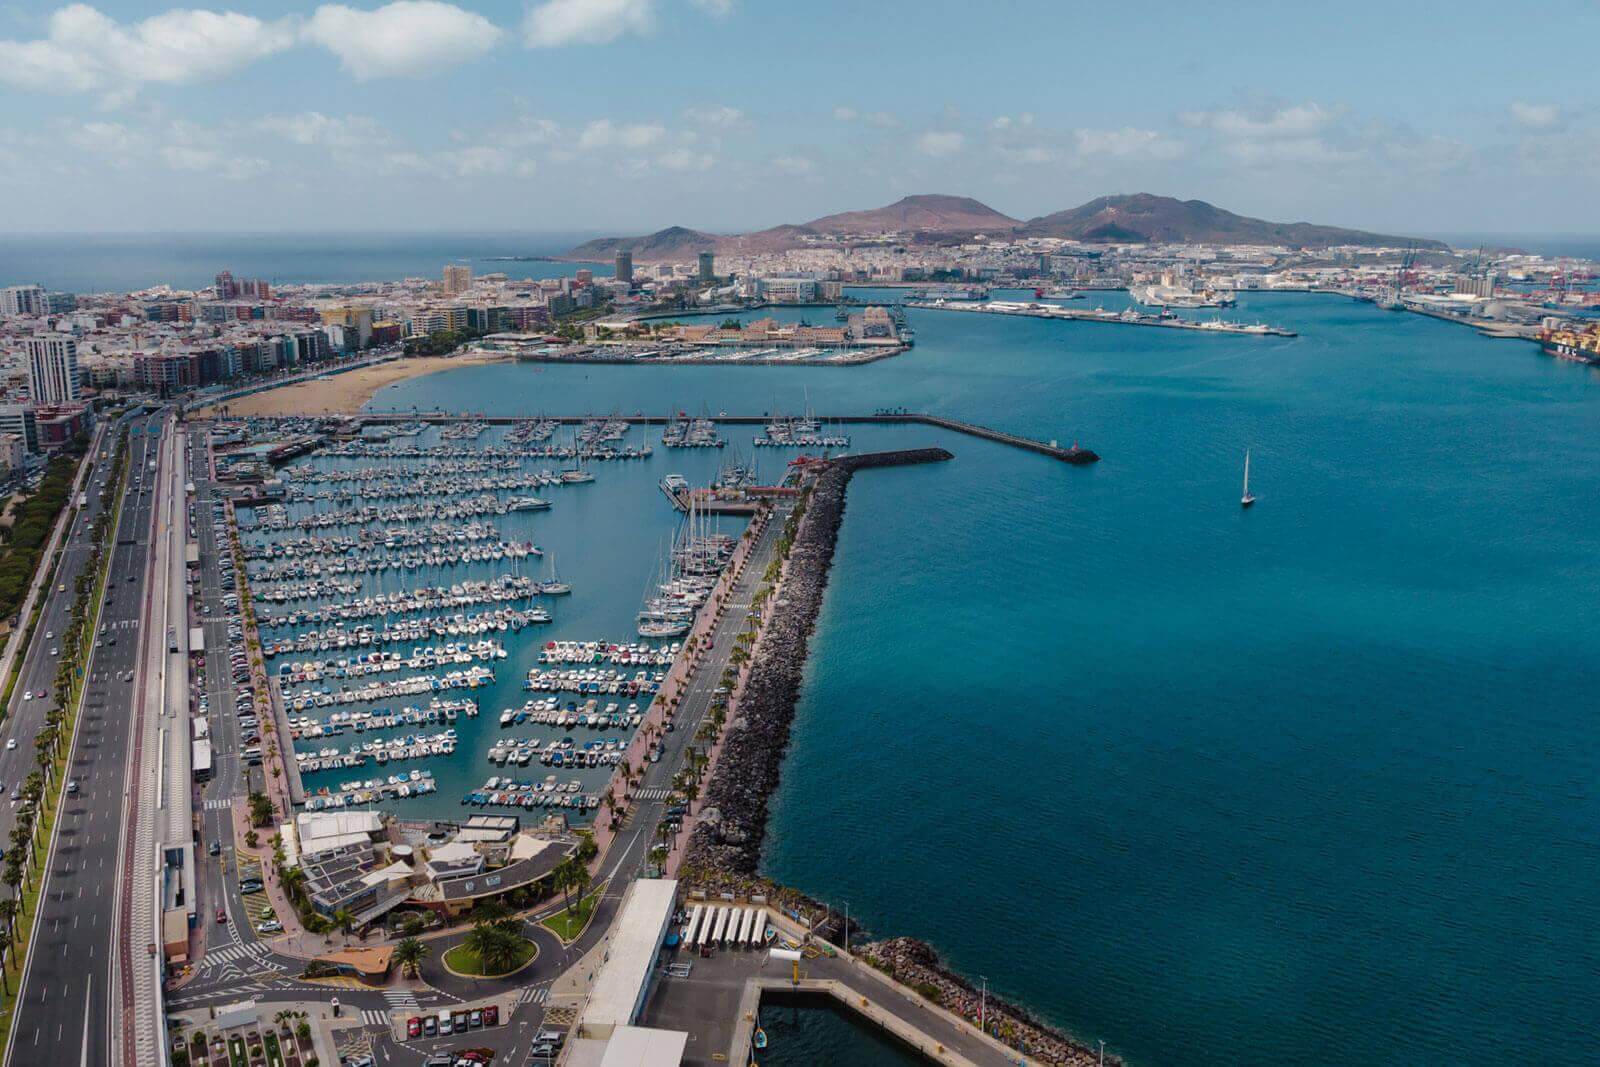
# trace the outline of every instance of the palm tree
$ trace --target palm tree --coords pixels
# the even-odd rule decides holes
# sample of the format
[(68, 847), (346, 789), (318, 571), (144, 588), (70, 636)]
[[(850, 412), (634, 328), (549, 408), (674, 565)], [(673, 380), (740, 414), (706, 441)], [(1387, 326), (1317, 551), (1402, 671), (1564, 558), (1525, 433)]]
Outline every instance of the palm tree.
[(490, 922), (479, 922), (469, 931), (463, 943), (470, 952), (477, 956), (483, 974), (499, 974), (509, 970), (514, 962), (520, 946), (520, 936)]
[(355, 920), (353, 914), (346, 909), (341, 908), (335, 911), (332, 920), (339, 928), (347, 946), (348, 944), (351, 923)]
[(3, 922), (6, 928), (7, 943), (15, 945), (15, 921), (18, 915), (19, 906), (15, 900), (0, 901), (0, 922)]
[(419, 976), (421, 963), (432, 951), (426, 944), (414, 937), (406, 937), (395, 944), (392, 959), (400, 965), (403, 974), (408, 973), (414, 978)]
[[(575, 861), (572, 873), (569, 878), (571, 887), (575, 890), (577, 899), (582, 900), (592, 880), (591, 876), (586, 865)], [(573, 905), (569, 902), (567, 911), (573, 910)]]

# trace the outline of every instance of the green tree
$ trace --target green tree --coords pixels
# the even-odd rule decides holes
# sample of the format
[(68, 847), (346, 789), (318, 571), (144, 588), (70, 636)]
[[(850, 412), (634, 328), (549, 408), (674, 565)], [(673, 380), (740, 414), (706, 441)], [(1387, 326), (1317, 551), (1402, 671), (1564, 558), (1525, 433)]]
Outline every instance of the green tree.
[(431, 950), (428, 945), (414, 937), (407, 937), (396, 943), (391, 957), (401, 968), (402, 974), (408, 974), (412, 977), (418, 977), (423, 960), (430, 954)]
[(464, 943), (468, 950), (477, 956), (482, 971), (486, 974), (499, 974), (510, 970), (515, 962), (522, 939), (517, 935), (493, 923), (479, 922), (466, 935)]

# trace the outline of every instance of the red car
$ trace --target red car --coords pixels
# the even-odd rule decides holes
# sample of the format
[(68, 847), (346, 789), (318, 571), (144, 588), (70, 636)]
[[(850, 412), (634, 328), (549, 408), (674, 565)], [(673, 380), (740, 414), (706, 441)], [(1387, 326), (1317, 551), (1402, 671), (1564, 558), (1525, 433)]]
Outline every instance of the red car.
[(407, 1023), (407, 1034), (408, 1038), (413, 1039), (419, 1038), (422, 1033), (422, 1021), (420, 1017), (411, 1017)]
[(217, 923), (227, 923), (227, 918), (226, 911), (222, 908), (217, 908), (215, 915)]
[(485, 1026), (493, 1026), (498, 1025), (498, 1007), (495, 1005), (488, 1005), (483, 1010), (483, 1021)]

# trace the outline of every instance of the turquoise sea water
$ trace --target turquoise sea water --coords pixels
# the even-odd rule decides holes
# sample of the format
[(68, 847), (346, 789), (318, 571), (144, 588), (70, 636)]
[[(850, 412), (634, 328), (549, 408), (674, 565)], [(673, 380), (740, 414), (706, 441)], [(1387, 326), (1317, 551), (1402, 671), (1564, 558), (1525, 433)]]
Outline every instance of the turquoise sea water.
[[(874, 930), (928, 938), (961, 970), (1139, 1063), (1479, 1061), (1515, 1053), (1551, 1062), (1587, 1061), (1600, 1043), (1600, 950), (1592, 920), (1600, 901), (1593, 608), (1600, 572), (1595, 444), (1600, 428), (1600, 374), (1447, 324), (1320, 295), (1245, 294), (1236, 314), (1298, 329), (1297, 339), (1238, 338), (916, 311), (917, 347), (907, 355), (861, 368), (489, 366), (391, 386), (373, 405), (529, 412), (700, 410), (856, 412), (905, 405), (1096, 448), (1106, 458), (1088, 470), (923, 428), (857, 431), (857, 448), (938, 442), (957, 454), (949, 465), (861, 474), (854, 482), (768, 840), (767, 871), (850, 910)], [(1256, 508), (1239, 509), (1240, 463), (1250, 448)]]

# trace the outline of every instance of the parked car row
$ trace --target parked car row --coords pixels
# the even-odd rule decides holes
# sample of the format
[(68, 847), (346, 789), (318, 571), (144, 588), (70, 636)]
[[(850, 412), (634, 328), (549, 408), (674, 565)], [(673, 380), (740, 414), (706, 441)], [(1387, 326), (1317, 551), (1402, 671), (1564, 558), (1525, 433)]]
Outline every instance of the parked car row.
[(479, 1008), (443, 1009), (435, 1015), (413, 1016), (406, 1021), (407, 1039), (429, 1038), (454, 1034), (499, 1025), (499, 1007), (492, 1004)]

